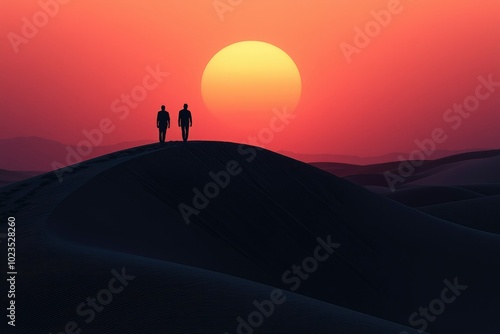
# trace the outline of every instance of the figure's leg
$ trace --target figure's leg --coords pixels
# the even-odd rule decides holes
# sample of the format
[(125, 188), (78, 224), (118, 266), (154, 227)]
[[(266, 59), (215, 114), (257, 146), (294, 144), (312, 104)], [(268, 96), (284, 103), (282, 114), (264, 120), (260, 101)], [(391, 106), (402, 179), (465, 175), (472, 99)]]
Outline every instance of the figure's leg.
[(159, 141), (161, 144), (162, 140), (162, 133), (160, 129), (159, 131)]
[(188, 140), (189, 132), (189, 126), (186, 126), (186, 140), (185, 138), (186, 142)]

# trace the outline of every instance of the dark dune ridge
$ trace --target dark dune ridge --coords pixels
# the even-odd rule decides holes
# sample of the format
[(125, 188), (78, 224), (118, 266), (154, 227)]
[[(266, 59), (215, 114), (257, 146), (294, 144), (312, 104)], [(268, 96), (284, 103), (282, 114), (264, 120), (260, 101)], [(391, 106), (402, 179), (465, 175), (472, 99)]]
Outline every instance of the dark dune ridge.
[[(388, 333), (413, 332), (408, 316), (442, 296), (446, 280), (468, 286), (426, 329), (433, 333), (497, 333), (500, 327), (495, 320), (500, 311), (499, 294), (500, 237), (441, 220), (382, 197), (313, 167), (271, 152), (229, 143), (191, 142), (144, 146), (88, 161), (59, 183), (52, 173), (25, 182), (1, 188), (0, 196), (9, 198), (9, 209), (20, 221), (20, 235), (30, 251), (17, 255), (31, 265), (31, 272), (24, 273), (31, 281), (22, 287), (30, 293), (30, 298), (20, 302), (24, 314), (30, 314), (30, 323), (55, 332), (71, 319), (84, 323), (75, 314), (75, 307), (89, 295), (94, 294), (109, 280), (111, 269), (125, 267), (137, 278), (96, 321), (84, 326), (86, 332), (135, 332), (144, 325), (144, 332), (207, 333), (236, 332), (238, 316), (245, 317), (254, 310), (252, 300), (264, 300), (275, 287), (286, 291), (287, 300), (254, 332), (273, 333)], [(213, 178), (210, 173), (220, 174), (231, 161), (241, 169), (198, 215), (191, 215), (188, 226), (177, 207), (182, 203), (193, 206), (194, 189), (202, 190)], [(282, 275), (294, 265), (313, 255), (319, 239), (341, 245), (306, 278), (297, 279), (298, 275)], [(50, 306), (50, 313), (40, 305)]]
[(457, 223), (465, 226), (484, 231), (493, 233), (500, 234), (500, 196), (496, 195), (475, 199), (457, 201), (421, 207), (418, 209), (436, 217)]
[(0, 186), (2, 186), (20, 181), (26, 179), (42, 174), (44, 172), (30, 171), (13, 171), (2, 169), (0, 169)]
[(145, 144), (150, 141), (142, 140), (131, 142), (124, 142), (112, 145), (102, 145), (102, 137), (98, 142), (93, 141), (93, 146), (91, 152), (87, 155), (81, 156), (78, 152), (76, 145), (67, 145), (56, 141), (38, 137), (32, 136), (30, 137), (19, 137), (4, 139), (0, 139), (0, 155), (2, 158), (0, 161), (0, 169), (16, 171), (25, 171), (29, 170), (42, 171), (37, 174), (54, 170), (54, 166), (65, 166), (107, 154), (117, 151)]
[(385, 196), (408, 206), (416, 208), (433, 216), (466, 226), (485, 231), (495, 233), (500, 233), (500, 218), (498, 198), (500, 193), (500, 151), (495, 150), (480, 152), (469, 152), (427, 162), (416, 168), (414, 173), (392, 191), (389, 188), (383, 172), (392, 172), (397, 174), (398, 162), (367, 166), (361, 166), (326, 163), (316, 163), (312, 165), (336, 175), (341, 176), (354, 183), (364, 186), (372, 191)]
[[(486, 151), (477, 151), (453, 155), (433, 160), (428, 160), (421, 164), (417, 164), (409, 160), (408, 164), (413, 166), (415, 170), (411, 175), (405, 178), (405, 183), (397, 185), (396, 189), (403, 188), (410, 184), (429, 185), (455, 185), (460, 182), (464, 184), (491, 183), (490, 182), (500, 183), (500, 176), (496, 168), (500, 162), (500, 150), (488, 150)], [(326, 162), (316, 162), (310, 164), (316, 167), (348, 180), (354, 183), (366, 186), (375, 186), (388, 187), (387, 181), (384, 175), (385, 172), (389, 172), (399, 175), (398, 169), (401, 165), (400, 161), (391, 162), (369, 165), (357, 165)]]

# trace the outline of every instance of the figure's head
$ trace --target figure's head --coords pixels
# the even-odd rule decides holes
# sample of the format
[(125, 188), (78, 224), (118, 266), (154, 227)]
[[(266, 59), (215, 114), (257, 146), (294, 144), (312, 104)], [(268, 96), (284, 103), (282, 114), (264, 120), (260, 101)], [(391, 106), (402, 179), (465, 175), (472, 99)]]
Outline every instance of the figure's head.
[(165, 110), (165, 106), (163, 104), (161, 107), (162, 112), (163, 111)]
[(184, 109), (187, 109), (188, 108), (188, 104), (184, 104)]

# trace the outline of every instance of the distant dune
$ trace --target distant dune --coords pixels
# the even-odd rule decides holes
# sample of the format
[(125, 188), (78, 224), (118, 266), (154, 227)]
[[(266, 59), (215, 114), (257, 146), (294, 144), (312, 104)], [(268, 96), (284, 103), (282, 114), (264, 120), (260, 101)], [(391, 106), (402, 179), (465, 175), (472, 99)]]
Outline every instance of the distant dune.
[(421, 166), (417, 167), (412, 175), (406, 178), (404, 183), (397, 187), (394, 192), (389, 189), (384, 173), (391, 172), (396, 174), (400, 162), (363, 166), (332, 163), (313, 163), (314, 166), (346, 179), (408, 206), (417, 208), (434, 216), (467, 226), (489, 232), (500, 233), (500, 215), (499, 209), (500, 183), (500, 150), (490, 150), (464, 153), (426, 162)]
[[(401, 161), (391, 161), (389, 162), (363, 165), (332, 162), (312, 162), (311, 165), (341, 177), (346, 177), (355, 183), (366, 186), (368, 185), (387, 186), (387, 181), (384, 175), (385, 172), (390, 172), (398, 174), (398, 169), (401, 165)], [(441, 171), (445, 171), (443, 175), (451, 175), (449, 171), (467, 162), (478, 161), (489, 158), (494, 158), (500, 156), (500, 150), (488, 150), (486, 151), (477, 151), (457, 154), (434, 160), (428, 160), (420, 165), (414, 165), (415, 171), (412, 175), (406, 178), (405, 185), (412, 182), (419, 183), (423, 179)], [(436, 183), (431, 179), (430, 185), (443, 185), (443, 180), (439, 177)], [(483, 166), (477, 166), (481, 169), (486, 168), (489, 176), (491, 173), (488, 162)], [(465, 176), (467, 170), (462, 170), (456, 181), (461, 182), (460, 176)], [(493, 181), (490, 176), (484, 178), (488, 181)], [(448, 184), (453, 184), (453, 182), (448, 182)], [(477, 175), (480, 173), (471, 173)]]
[[(360, 165), (362, 166), (383, 164), (398, 161), (400, 157), (407, 158), (408, 154), (406, 153), (391, 153), (378, 156), (360, 156), (336, 154), (308, 154), (285, 151), (278, 151), (277, 153), (308, 163), (332, 163), (337, 164)], [(478, 151), (479, 152), (484, 150), (475, 149), (477, 150), (448, 151), (446, 150), (437, 150), (429, 153), (429, 160), (434, 160), (456, 155), (458, 154)]]
[(56, 162), (64, 166), (72, 164), (79, 161), (86, 160), (99, 156), (120, 150), (146, 144), (151, 142), (146, 140), (133, 142), (126, 142), (114, 145), (100, 146), (91, 146), (91, 152), (87, 155), (80, 155), (75, 145), (66, 145), (59, 142), (38, 137), (15, 137), (17, 138), (0, 139), (0, 155), (2, 158), (0, 161), (0, 169), (5, 169), (13, 171), (49, 171), (53, 170), (53, 163)]
[(34, 171), (12, 171), (8, 170), (0, 169), (0, 186), (1, 186), (12, 183), (22, 180), (27, 179), (34, 176), (42, 174), (44, 172), (38, 171), (40, 172)]
[[(1, 188), (2, 210), (19, 221), (19, 258), (23, 260), (22, 276), (34, 283), (24, 285), (19, 300), (23, 313), (32, 315), (28, 323), (39, 331), (60, 331), (66, 322), (75, 318), (87, 333), (99, 333), (110, 328), (115, 332), (181, 332), (237, 333), (238, 317), (245, 318), (255, 310), (254, 300), (263, 301), (277, 288), (285, 291), (287, 302), (275, 306), (273, 312), (255, 331), (267, 333), (414, 333), (425, 323), (430, 333), (494, 333), (500, 330), (496, 317), (500, 310), (498, 301), (500, 272), (491, 269), (500, 266), (500, 236), (457, 225), (387, 199), (311, 166), (268, 151), (229, 143), (201, 142), (171, 142), (161, 146), (156, 144), (121, 151), (82, 163), (60, 183), (53, 172)], [(101, 290), (110, 278), (110, 269), (123, 267), (136, 277), (96, 321), (87, 325), (75, 313), (75, 307), (87, 297)], [(454, 284), (459, 287), (453, 303), (440, 303), (446, 308), (433, 322), (413, 313), (443, 298), (444, 289)], [(188, 225), (179, 208), (182, 203), (200, 211), (190, 216)], [(472, 189), (470, 200), (480, 200), (484, 194)], [(321, 255), (325, 260), (313, 262), (312, 257)], [(302, 273), (295, 272), (294, 265), (301, 265)]]

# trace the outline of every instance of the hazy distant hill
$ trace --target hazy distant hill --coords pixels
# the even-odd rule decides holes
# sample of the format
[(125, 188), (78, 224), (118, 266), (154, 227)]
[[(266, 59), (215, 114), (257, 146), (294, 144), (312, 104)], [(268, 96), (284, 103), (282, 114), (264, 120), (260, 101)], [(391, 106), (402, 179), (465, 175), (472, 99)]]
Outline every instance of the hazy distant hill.
[(85, 156), (78, 154), (75, 145), (68, 145), (55, 141), (38, 137), (15, 137), (17, 138), (0, 139), (0, 169), (4, 169), (12, 171), (50, 171), (54, 169), (52, 166), (55, 161), (65, 166), (67, 165), (66, 160), (69, 153), (71, 164), (77, 161), (76, 154), (85, 160), (124, 149), (151, 143), (151, 141), (145, 140), (129, 142), (125, 142), (113, 145), (93, 147), (92, 151), (89, 155)]
[[(286, 151), (278, 151), (277, 153), (293, 158), (297, 160), (309, 163), (315, 163), (322, 162), (320, 163), (331, 162), (358, 165), (367, 165), (380, 164), (390, 162), (400, 161), (399, 157), (403, 155), (404, 159), (408, 159), (408, 153), (391, 153), (380, 156), (366, 157), (362, 157), (349, 155), (327, 154), (309, 154), (297, 153)], [(456, 151), (438, 150), (429, 155), (428, 160), (433, 160), (457, 154), (473, 151), (482, 151), (479, 149), (475, 150), (462, 150)]]

